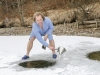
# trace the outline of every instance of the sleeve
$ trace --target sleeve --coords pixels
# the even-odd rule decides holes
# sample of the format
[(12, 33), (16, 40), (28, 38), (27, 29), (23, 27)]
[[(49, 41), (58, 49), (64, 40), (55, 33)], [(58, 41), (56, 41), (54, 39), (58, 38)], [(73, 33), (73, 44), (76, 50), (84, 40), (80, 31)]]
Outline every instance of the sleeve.
[(46, 47), (48, 47), (48, 43), (45, 41), (44, 41), (42, 37), (38, 31), (34, 31), (34, 33), (38, 41)]
[(54, 29), (54, 27), (52, 22), (48, 17), (48, 22), (47, 20), (49, 27), (49, 28), (47, 32), (45, 33), (49, 35), (52, 34), (52, 33)]
[(45, 41), (43, 39), (39, 32), (38, 27), (37, 28), (36, 24), (34, 24), (32, 30), (32, 31), (39, 42), (45, 46), (46, 47), (48, 47), (48, 43)]

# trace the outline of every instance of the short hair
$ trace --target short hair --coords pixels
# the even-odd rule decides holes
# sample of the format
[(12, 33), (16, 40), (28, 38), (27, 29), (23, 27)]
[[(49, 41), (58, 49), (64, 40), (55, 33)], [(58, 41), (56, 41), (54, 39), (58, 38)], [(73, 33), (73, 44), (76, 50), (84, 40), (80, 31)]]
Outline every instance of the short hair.
[(35, 14), (34, 12), (33, 19), (35, 23), (36, 19), (36, 16), (42, 15), (41, 16), (43, 19), (44, 22), (44, 18), (45, 19), (43, 14), (40, 12), (36, 12)]

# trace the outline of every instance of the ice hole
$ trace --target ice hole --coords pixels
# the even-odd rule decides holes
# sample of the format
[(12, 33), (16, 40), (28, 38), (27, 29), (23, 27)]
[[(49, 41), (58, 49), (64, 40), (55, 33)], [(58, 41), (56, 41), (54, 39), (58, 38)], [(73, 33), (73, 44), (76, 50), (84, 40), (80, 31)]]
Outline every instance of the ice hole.
[(56, 61), (51, 61), (41, 60), (37, 60), (35, 61), (29, 61), (20, 63), (19, 65), (25, 68), (44, 68), (55, 65), (56, 63)]
[(96, 60), (100, 61), (100, 51), (96, 51), (96, 52), (89, 53), (88, 56), (89, 59)]

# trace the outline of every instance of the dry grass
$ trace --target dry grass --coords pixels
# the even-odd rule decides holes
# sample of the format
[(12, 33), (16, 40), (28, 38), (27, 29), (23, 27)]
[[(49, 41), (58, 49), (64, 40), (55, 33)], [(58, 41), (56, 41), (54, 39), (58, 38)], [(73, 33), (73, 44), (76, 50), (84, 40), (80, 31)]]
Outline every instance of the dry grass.
[[(27, 17), (31, 17), (36, 11), (40, 11), (44, 12), (50, 10), (54, 10), (57, 9), (55, 10), (64, 9), (69, 9), (76, 8), (74, 7), (78, 5), (77, 4), (85, 5), (83, 4), (90, 5), (88, 4), (99, 2), (99, 0), (23, 0), (24, 2), (24, 6), (23, 4), (24, 8), (24, 16)], [(0, 14), (0, 19), (4, 19), (6, 17), (12, 18), (13, 17), (20, 17), (18, 10), (17, 3), (17, 1), (15, 0), (7, 0), (8, 6), (8, 11), (9, 9), (8, 13), (6, 10), (7, 8), (6, 7), (5, 0), (1, 0), (2, 4), (0, 6), (0, 12), (1, 16)]]
[[(44, 0), (40, 1), (42, 0), (35, 1), (31, 0), (27, 1), (29, 0), (25, 0), (24, 5), (24, 16), (28, 18), (24, 18), (25, 23), (24, 24), (23, 26), (31, 26), (33, 21), (32, 18), (33, 14), (37, 11), (39, 11), (44, 12), (46, 16), (50, 17), (54, 25), (60, 24), (65, 22), (70, 23), (76, 21), (89, 20), (93, 20), (96, 18), (94, 17), (100, 18), (100, 9), (99, 11), (100, 7), (99, 0), (94, 0), (96, 1), (92, 0), (91, 1), (79, 0), (66, 0), (68, 1), (64, 0)], [(3, 11), (2, 12), (3, 20), (5, 20), (5, 17), (9, 17), (8, 18), (12, 20), (8, 23), (10, 24), (6, 24), (6, 27), (16, 26), (17, 27), (21, 26), (19, 17), (18, 8), (16, 7), (13, 9), (9, 7), (9, 11), (7, 14)], [(82, 8), (86, 11), (84, 12), (89, 12), (88, 14), (84, 13), (81, 7), (84, 7)], [(9, 2), (13, 1), (11, 0), (7, 3), (9, 3), (9, 6), (10, 6), (11, 3)], [(4, 6), (3, 4), (2, 11), (4, 7), (4, 11), (6, 8)], [(0, 27), (2, 27), (2, 25), (4, 24), (0, 23)], [(79, 2), (81, 5), (80, 7), (78, 4)], [(15, 0), (14, 0), (15, 2), (17, 1)], [(1, 17), (0, 19), (2, 19)], [(96, 3), (97, 2), (99, 3)]]
[(69, 11), (65, 10), (50, 10), (52, 11), (47, 11), (47, 16), (51, 19), (54, 24), (54, 25), (64, 23), (65, 22), (70, 23), (75, 17), (74, 11), (72, 10), (67, 10)]

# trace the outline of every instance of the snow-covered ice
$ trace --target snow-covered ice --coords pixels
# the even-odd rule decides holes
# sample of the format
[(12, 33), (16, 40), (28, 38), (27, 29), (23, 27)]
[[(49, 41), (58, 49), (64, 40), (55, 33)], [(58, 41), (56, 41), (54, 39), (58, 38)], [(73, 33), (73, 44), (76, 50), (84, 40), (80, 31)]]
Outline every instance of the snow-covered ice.
[(100, 38), (93, 37), (77, 36), (58, 36), (54, 35), (54, 36), (56, 47), (57, 49), (60, 45), (61, 46), (65, 47), (67, 51), (62, 55), (58, 55), (60, 54), (57, 52), (56, 52), (58, 56), (57, 60), (52, 58), (52, 53), (48, 48), (45, 50), (44, 51), (41, 47), (42, 45), (36, 40), (35, 39), (33, 47), (30, 53), (31, 60), (38, 60), (42, 59), (43, 60), (56, 61), (57, 63), (53, 66), (46, 68), (42, 68), (38, 69), (34, 68), (24, 68), (18, 65), (18, 63), (10, 64), (11, 63), (19, 60), (25, 55), (26, 51), (27, 44), (29, 37), (30, 36), (0, 36), (0, 75), (100, 75), (100, 61), (91, 60), (87, 58), (87, 54), (91, 52), (98, 51), (100, 51)]

